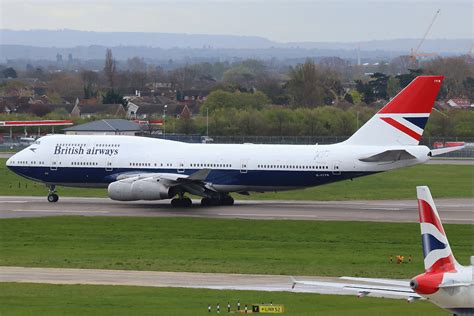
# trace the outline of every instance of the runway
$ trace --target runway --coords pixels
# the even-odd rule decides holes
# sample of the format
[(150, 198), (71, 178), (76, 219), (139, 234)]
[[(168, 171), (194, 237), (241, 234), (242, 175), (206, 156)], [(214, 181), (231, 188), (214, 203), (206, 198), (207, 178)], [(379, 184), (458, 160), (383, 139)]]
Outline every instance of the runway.
[[(201, 207), (198, 200), (194, 201), (194, 205), (189, 208), (174, 208), (166, 201), (136, 202), (118, 202), (105, 198), (89, 198), (61, 197), (58, 203), (48, 203), (44, 197), (0, 196), (0, 218), (38, 217), (53, 216), (130, 216), (153, 217), (192, 217), (215, 218), (234, 218), (266, 220), (271, 219), (315, 220), (358, 221), (396, 222), (418, 222), (417, 200), (341, 201), (237, 201), (234, 206)], [(436, 199), (435, 201), (441, 217), (444, 223), (474, 224), (474, 198), (465, 198), (463, 199)]]
[[(244, 290), (267, 291), (281, 291), (307, 293), (350, 295), (356, 295), (355, 291), (336, 287), (297, 285), (292, 289), (293, 283), (291, 277), (279, 275), (234, 274), (214, 273), (166, 272), (119, 270), (79, 269), (7, 267), (0, 267), (0, 282), (44, 283), (53, 284), (78, 284), (101, 285), (117, 285), (159, 287), (198, 288), (221, 290)], [(298, 276), (294, 278), (298, 280), (337, 283), (348, 282), (335, 277)], [(367, 286), (371, 283), (366, 282), (352, 281), (350, 282)], [(396, 298), (401, 298), (384, 294), (383, 297)], [(372, 296), (381, 296), (374, 293)]]

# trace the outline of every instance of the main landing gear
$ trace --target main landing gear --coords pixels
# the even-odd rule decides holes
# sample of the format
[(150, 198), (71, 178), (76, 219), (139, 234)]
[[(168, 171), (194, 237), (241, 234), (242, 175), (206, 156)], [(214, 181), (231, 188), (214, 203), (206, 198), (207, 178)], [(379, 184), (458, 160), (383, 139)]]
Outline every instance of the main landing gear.
[(184, 192), (179, 192), (178, 194), (178, 198), (175, 198), (171, 200), (171, 205), (174, 207), (188, 207), (192, 206), (192, 200), (189, 198), (184, 196)]
[(220, 205), (230, 206), (234, 204), (234, 199), (229, 195), (225, 195), (219, 198), (214, 198), (204, 197), (201, 201), (201, 206), (222, 206)]
[(192, 206), (192, 201), (190, 198), (184, 197), (182, 198), (175, 198), (171, 200), (171, 205), (174, 207), (188, 207)]
[[(218, 197), (206, 197), (202, 198), (201, 202), (201, 206), (205, 207), (212, 206), (230, 206), (234, 204), (234, 200), (230, 195), (226, 194)], [(171, 200), (171, 205), (174, 207), (188, 207), (192, 206), (192, 202), (190, 198), (184, 196), (184, 193), (179, 193), (179, 197), (175, 198)]]
[(53, 203), (58, 201), (59, 200), (59, 196), (56, 193), (56, 189), (55, 185), (51, 185), (47, 188), (49, 188), (49, 190), (47, 198), (48, 202), (49, 202)]

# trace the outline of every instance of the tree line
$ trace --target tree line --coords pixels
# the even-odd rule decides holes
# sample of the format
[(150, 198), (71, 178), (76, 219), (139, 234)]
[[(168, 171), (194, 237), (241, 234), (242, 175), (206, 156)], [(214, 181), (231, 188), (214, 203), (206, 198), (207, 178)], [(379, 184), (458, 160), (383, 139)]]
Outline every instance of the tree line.
[[(174, 131), (187, 134), (204, 133), (208, 127), (212, 135), (335, 135), (346, 136), (352, 134), (356, 129), (417, 76), (423, 74), (443, 74), (445, 78), (439, 98), (443, 100), (459, 96), (474, 102), (474, 64), (471, 58), (464, 56), (444, 58), (440, 57), (429, 61), (416, 64), (402, 64), (403, 58), (396, 58), (387, 66), (377, 66), (376, 71), (369, 74), (363, 74), (363, 66), (354, 65), (339, 58), (322, 59), (318, 64), (312, 58), (291, 67), (280, 67), (278, 63), (252, 59), (234, 62), (206, 62), (170, 69), (149, 65), (141, 58), (137, 57), (127, 60), (120, 68), (111, 51), (107, 49), (103, 68), (97, 71), (87, 70), (57, 73), (44, 71), (40, 68), (29, 67), (26, 72), (18, 72), (18, 76), (38, 78), (45, 83), (40, 93), (47, 95), (54, 103), (61, 103), (63, 98), (73, 99), (77, 97), (102, 99), (102, 103), (125, 103), (122, 96), (161, 83), (169, 84), (170, 90), (203, 89), (210, 91), (205, 102), (199, 105), (201, 109), (190, 118), (167, 118)], [(474, 136), (474, 122), (473, 111), (443, 110), (434, 114), (427, 127), (427, 132), (442, 136)], [(6, 81), (0, 84), (0, 90), (5, 96), (9, 89), (21, 90), (24, 85), (18, 81)], [(13, 76), (14, 69), (4, 68), (1, 74)], [(44, 117), (67, 116), (59, 110)]]

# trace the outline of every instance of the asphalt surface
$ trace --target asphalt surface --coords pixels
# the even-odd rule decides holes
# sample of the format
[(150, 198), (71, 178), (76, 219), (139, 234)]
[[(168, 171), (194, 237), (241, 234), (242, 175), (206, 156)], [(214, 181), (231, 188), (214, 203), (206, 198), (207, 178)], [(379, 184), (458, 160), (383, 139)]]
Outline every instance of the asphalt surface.
[[(222, 290), (245, 290), (268, 291), (282, 291), (308, 293), (354, 295), (358, 292), (341, 288), (325, 286), (311, 286), (298, 284), (292, 289), (293, 282), (290, 276), (274, 275), (207, 273), (169, 272), (138, 271), (124, 270), (75, 269), (51, 268), (0, 267), (0, 282), (13, 282), (59, 284), (118, 285), (160, 287), (199, 288)], [(342, 284), (348, 282), (335, 277), (298, 276), (293, 278), (299, 280), (323, 282)], [(351, 281), (350, 284), (370, 285), (370, 282)], [(396, 298), (401, 298), (384, 294), (383, 297)], [(383, 296), (377, 293), (372, 296)]]
[[(84, 216), (129, 216), (152, 217), (194, 217), (217, 218), (271, 219), (314, 220), (361, 221), (394, 222), (418, 222), (417, 200), (345, 201), (237, 201), (234, 206), (201, 207), (198, 200), (191, 208), (173, 208), (168, 201), (136, 202), (118, 202), (105, 198), (88, 198), (60, 197), (59, 203), (48, 203), (45, 197), (0, 196), (0, 218), (34, 217), (79, 215)], [(444, 223), (474, 224), (474, 198), (466, 199), (439, 199), (435, 200), (440, 215)]]

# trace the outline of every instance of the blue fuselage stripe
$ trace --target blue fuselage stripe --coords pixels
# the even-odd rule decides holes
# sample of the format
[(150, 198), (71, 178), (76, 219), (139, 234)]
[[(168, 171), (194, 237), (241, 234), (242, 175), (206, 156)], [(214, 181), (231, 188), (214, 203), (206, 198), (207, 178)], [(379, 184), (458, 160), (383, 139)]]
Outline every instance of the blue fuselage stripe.
[[(218, 169), (212, 169), (205, 181), (217, 185), (287, 187), (309, 187), (364, 176), (375, 172), (342, 172), (334, 173), (329, 171), (301, 170), (247, 170), (244, 174), (240, 170)], [(105, 185), (117, 180), (117, 177), (125, 173), (168, 173), (190, 175), (201, 169), (187, 169), (180, 173), (175, 169), (146, 169), (124, 168), (108, 170), (104, 168), (91, 168), (59, 167), (55, 170), (52, 170), (48, 167), (34, 167), (8, 166), (12, 171), (25, 177), (36, 181), (53, 184), (57, 183), (82, 186), (82, 184), (100, 184)]]

